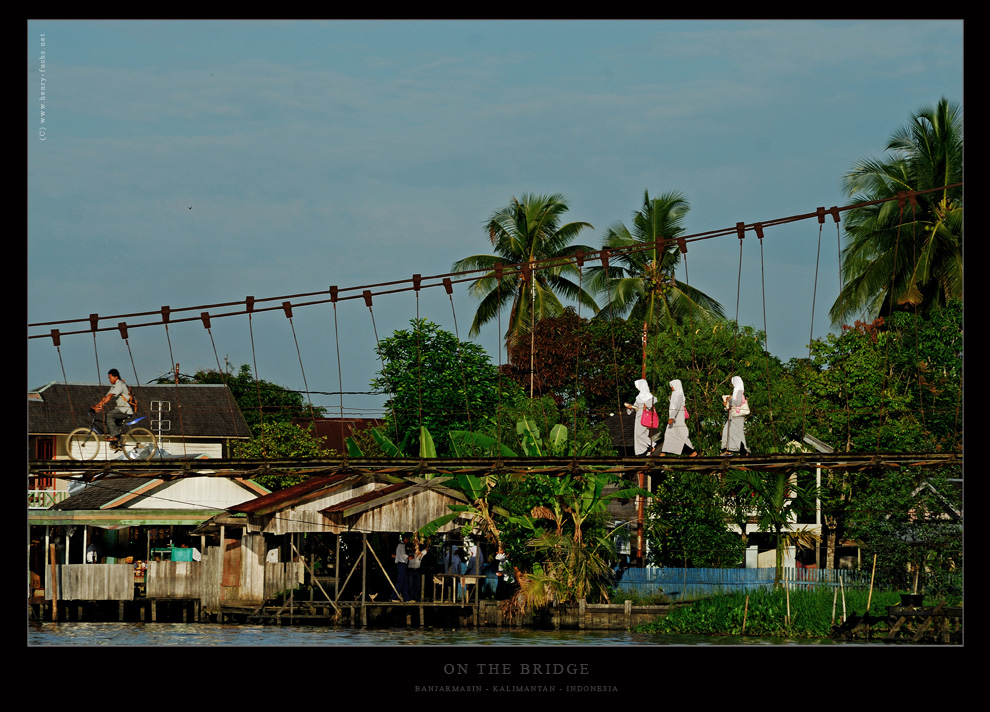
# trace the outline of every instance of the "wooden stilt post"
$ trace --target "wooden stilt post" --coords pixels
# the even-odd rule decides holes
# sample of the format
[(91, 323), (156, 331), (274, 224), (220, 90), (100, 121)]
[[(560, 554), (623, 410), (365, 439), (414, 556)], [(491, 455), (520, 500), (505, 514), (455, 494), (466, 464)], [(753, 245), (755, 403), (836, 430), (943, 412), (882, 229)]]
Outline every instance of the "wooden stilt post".
[(363, 547), (362, 585), (361, 592), (361, 621), (362, 627), (367, 627), (367, 611), (366, 607), (367, 593), (366, 587), (367, 581), (367, 575), (368, 561), (367, 554), (368, 546), (366, 533), (362, 533)]
[(57, 569), (57, 556), (55, 544), (50, 544), (50, 557), (51, 579), (52, 616), (52, 622), (57, 621), (57, 600), (58, 592)]

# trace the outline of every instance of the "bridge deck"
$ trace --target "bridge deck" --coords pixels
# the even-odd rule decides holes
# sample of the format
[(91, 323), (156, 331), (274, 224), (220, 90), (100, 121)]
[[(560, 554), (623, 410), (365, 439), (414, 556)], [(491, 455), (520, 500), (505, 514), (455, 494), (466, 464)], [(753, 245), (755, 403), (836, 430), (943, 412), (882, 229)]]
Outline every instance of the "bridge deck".
[(69, 460), (29, 460), (29, 474), (62, 477), (82, 477), (87, 480), (127, 477), (159, 477), (212, 476), (248, 478), (291, 471), (295, 475), (321, 476), (346, 472), (376, 476), (384, 479), (419, 477), (439, 473), (468, 472), (472, 474), (541, 472), (545, 474), (561, 474), (603, 470), (630, 477), (638, 472), (683, 471), (718, 473), (731, 470), (786, 471), (810, 470), (817, 468), (840, 471), (889, 470), (920, 467), (962, 467), (962, 453), (851, 453), (809, 454), (805, 453), (722, 457), (578, 458), (441, 458), (433, 459), (401, 458), (387, 459), (365, 458), (247, 460), (234, 459), (188, 460), (175, 459), (134, 462), (122, 460), (80, 462)]

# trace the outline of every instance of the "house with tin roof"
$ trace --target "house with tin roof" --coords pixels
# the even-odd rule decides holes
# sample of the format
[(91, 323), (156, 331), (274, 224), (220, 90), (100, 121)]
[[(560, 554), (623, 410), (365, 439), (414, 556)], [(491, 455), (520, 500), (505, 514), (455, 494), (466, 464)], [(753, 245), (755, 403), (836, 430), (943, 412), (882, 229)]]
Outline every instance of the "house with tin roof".
[[(192, 458), (221, 458), (229, 456), (232, 441), (250, 439), (251, 432), (229, 388), (223, 384), (195, 385), (138, 385), (133, 388), (137, 398), (137, 415), (148, 415), (147, 427), (155, 434), (161, 457)], [(68, 435), (76, 428), (90, 426), (93, 416), (87, 411), (108, 392), (108, 385), (53, 382), (28, 392), (28, 459), (47, 460), (69, 460), (67, 445)], [(29, 484), (29, 508), (46, 508), (68, 496), (67, 483), (54, 477), (37, 476)], [(104, 445), (96, 459), (113, 459), (119, 456)]]

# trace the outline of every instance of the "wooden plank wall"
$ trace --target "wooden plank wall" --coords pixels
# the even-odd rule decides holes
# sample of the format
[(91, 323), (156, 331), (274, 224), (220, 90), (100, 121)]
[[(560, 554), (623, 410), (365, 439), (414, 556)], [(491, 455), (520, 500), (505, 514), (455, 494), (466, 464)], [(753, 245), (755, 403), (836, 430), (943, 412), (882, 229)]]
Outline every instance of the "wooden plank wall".
[(149, 561), (147, 565), (146, 578), (146, 594), (148, 598), (200, 598), (202, 562), (160, 561)]
[(266, 567), (265, 561), (266, 549), (263, 535), (259, 534), (246, 534), (242, 539), (241, 598), (247, 600), (263, 601), (265, 596), (265, 589)]
[(287, 562), (285, 563), (266, 563), (264, 571), (264, 595), (266, 599), (274, 597), (283, 592), (294, 588), (303, 582), (304, 569), (302, 562)]
[(202, 553), (200, 577), (200, 596), (202, 609), (211, 613), (219, 610), (221, 601), (220, 588), (223, 560), (223, 556), (219, 547), (206, 547)]
[[(57, 576), (59, 581), (58, 600), (134, 600), (134, 570), (131, 565), (121, 564), (70, 564), (57, 566)], [(51, 568), (46, 566), (45, 596), (47, 601), (52, 599)]]

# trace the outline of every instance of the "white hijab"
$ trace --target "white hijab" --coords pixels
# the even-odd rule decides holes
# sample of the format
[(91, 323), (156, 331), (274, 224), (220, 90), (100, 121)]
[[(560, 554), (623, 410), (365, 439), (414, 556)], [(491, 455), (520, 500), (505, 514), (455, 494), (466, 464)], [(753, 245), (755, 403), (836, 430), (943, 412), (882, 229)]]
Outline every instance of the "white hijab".
[(647, 381), (643, 379), (638, 379), (634, 384), (639, 392), (635, 400), (635, 405), (638, 406), (643, 405), (652, 406), (655, 400), (654, 397), (650, 391)]
[(670, 417), (675, 418), (679, 411), (684, 407), (685, 401), (685, 397), (681, 381), (676, 379), (669, 382), (672, 390), (669, 402)]
[(742, 395), (744, 392), (744, 385), (740, 376), (734, 376), (731, 378), (731, 382), (734, 388), (732, 396), (733, 400), (734, 400), (737, 394)]

